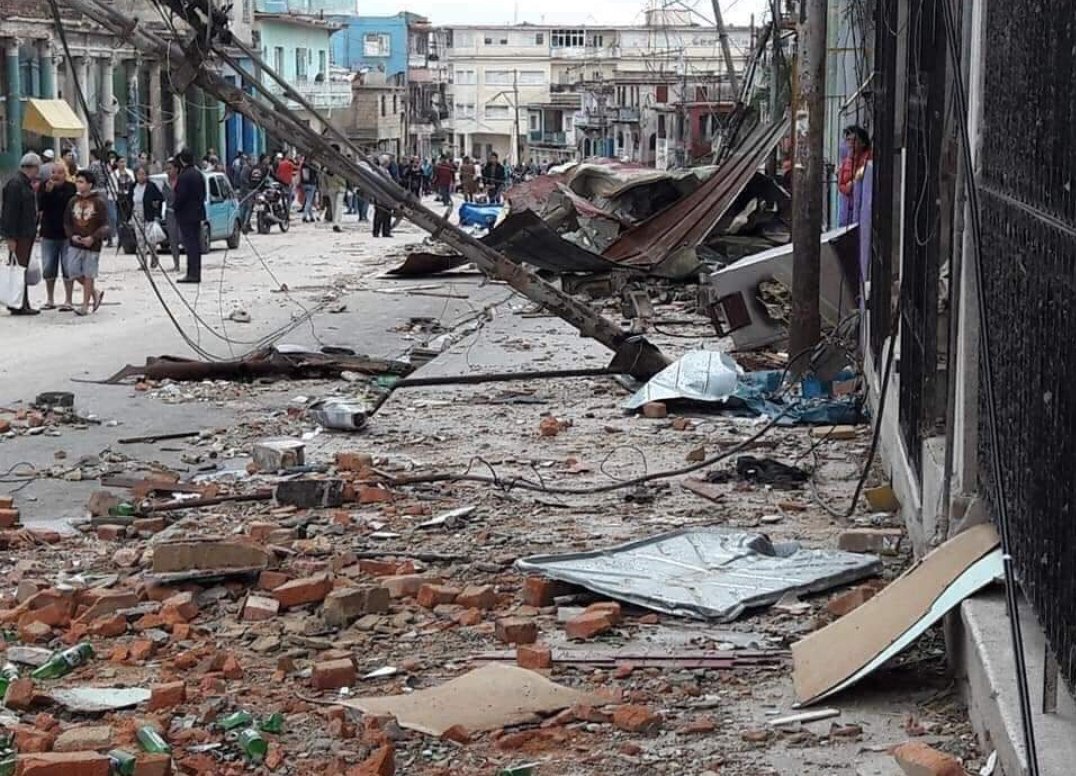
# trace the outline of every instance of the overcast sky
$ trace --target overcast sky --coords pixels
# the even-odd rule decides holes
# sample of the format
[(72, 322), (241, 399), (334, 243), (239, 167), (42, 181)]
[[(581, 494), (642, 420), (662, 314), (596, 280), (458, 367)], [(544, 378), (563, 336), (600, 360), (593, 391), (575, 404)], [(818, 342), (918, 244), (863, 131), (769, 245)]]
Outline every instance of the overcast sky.
[[(391, 15), (403, 10), (411, 11), (428, 17), (433, 24), (509, 24), (515, 22), (529, 22), (537, 24), (609, 25), (639, 24), (643, 22), (643, 10), (647, 4), (644, 0), (524, 0), (502, 0), (492, 3), (469, 0), (359, 0), (359, 12), (364, 15)], [(721, 5), (726, 24), (748, 24), (752, 13), (757, 13), (756, 20), (760, 19), (762, 10), (767, 4), (766, 0), (722, 0)], [(687, 7), (695, 8), (708, 19), (712, 18), (712, 0), (685, 0)], [(703, 23), (703, 19), (696, 15), (696, 22)]]

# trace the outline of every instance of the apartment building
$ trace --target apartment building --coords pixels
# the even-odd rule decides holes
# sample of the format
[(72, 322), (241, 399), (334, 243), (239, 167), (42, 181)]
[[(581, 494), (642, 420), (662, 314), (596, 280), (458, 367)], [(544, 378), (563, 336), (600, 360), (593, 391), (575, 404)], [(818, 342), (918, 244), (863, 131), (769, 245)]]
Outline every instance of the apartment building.
[[(591, 156), (616, 156), (651, 164), (670, 164), (706, 150), (721, 117), (734, 103), (716, 30), (693, 23), (685, 13), (665, 10), (648, 11), (644, 24), (633, 26), (571, 28), (529, 25), (448, 27), (444, 31), (444, 58), (448, 84), (447, 144), (458, 154), (486, 156), (492, 151), (509, 160), (555, 162)], [(753, 31), (749, 28), (729, 29), (736, 70), (743, 70), (752, 47)]]

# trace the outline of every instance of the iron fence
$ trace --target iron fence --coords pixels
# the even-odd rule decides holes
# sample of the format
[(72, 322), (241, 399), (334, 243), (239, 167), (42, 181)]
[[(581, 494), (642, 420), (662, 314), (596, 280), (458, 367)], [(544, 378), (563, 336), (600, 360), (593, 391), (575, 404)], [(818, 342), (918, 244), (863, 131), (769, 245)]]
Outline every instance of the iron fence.
[(1076, 693), (1076, 515), (1072, 488), (1076, 464), (1076, 160), (1073, 129), (1076, 125), (1076, 44), (1076, 0), (1008, 0), (990, 3), (986, 22), (980, 186), (982, 209), (983, 300), (987, 311), (998, 418), (998, 437), (1003, 464), (1002, 483), (995, 482), (989, 464), (989, 414), (980, 407), (980, 479), (987, 500), (996, 505), (1001, 483), (1012, 522), (1012, 551), (1020, 583), (1037, 615), (1068, 686)]

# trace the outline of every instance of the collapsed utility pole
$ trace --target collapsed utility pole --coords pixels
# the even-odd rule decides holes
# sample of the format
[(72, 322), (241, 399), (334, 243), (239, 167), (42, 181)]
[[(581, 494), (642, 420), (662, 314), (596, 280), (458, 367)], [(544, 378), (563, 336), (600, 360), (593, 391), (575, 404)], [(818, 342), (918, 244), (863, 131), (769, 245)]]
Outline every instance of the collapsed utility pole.
[(739, 80), (733, 62), (729, 38), (724, 22), (719, 0), (713, 0), (712, 4), (715, 18), (715, 26), (717, 30), (722, 49), (723, 57), (733, 94), (739, 95)]
[(795, 149), (793, 163), (793, 279), (789, 350), (794, 357), (815, 347), (821, 338), (821, 322), (819, 306), (823, 197), (824, 84), (828, 9), (826, 0), (802, 0), (799, 25), (797, 66), (798, 84), (794, 114)]
[[(142, 52), (173, 64), (172, 81), (178, 93), (193, 84), (223, 101), (229, 107), (279, 137), (285, 137), (308, 157), (329, 171), (349, 181), (369, 197), (392, 205), (397, 212), (475, 263), (487, 275), (501, 281), (615, 352), (625, 372), (646, 380), (669, 364), (668, 358), (644, 338), (631, 336), (616, 324), (452, 224), (424, 206), (377, 167), (335, 127), (248, 46), (233, 38), (227, 28), (227, 15), (204, 0), (167, 0), (169, 6), (190, 24), (194, 33), (185, 48), (156, 34), (102, 0), (65, 0), (65, 4), (113, 32)], [(278, 83), (282, 94), (276, 95), (227, 51), (227, 46), (238, 48), (258, 69)], [(284, 99), (295, 101), (319, 120), (331, 137), (324, 137), (296, 117)], [(233, 84), (204, 64), (211, 52), (239, 76), (240, 84)], [(260, 94), (261, 100), (243, 90), (250, 87)]]

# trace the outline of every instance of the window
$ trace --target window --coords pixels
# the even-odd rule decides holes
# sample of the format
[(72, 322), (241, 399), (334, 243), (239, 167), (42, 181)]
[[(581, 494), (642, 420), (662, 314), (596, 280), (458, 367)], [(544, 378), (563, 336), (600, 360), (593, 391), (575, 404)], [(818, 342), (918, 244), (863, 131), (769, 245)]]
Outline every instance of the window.
[(363, 55), (366, 57), (388, 57), (391, 53), (391, 45), (389, 33), (365, 33), (363, 39)]
[(599, 83), (602, 79), (602, 70), (596, 70), (592, 72), (592, 80)]
[(668, 102), (668, 86), (663, 84), (656, 87), (656, 92), (655, 101), (659, 104), (664, 104)]
[(534, 40), (534, 44), (537, 46), (544, 46), (544, 40), (545, 36), (543, 32), (535, 33)]
[(590, 36), (588, 44), (590, 47), (600, 48), (604, 46), (604, 39), (603, 34), (594, 34)]
[(585, 33), (583, 29), (558, 29), (551, 32), (551, 46), (555, 48), (570, 47), (584, 47), (585, 43)]
[(509, 41), (507, 35), (503, 33), (492, 33), (484, 37), (484, 44), (487, 46), (507, 46)]
[(658, 136), (662, 138), (666, 137), (666, 118), (664, 114), (660, 114), (658, 117)]
[(518, 73), (518, 83), (521, 85), (543, 85), (547, 82), (545, 72), (540, 70), (536, 71), (529, 71), (525, 70)]
[(382, 95), (380, 99), (380, 112), (382, 117), (385, 117), (387, 114), (387, 109), (386, 107), (387, 103), (387, 99), (385, 95)]
[(469, 85), (477, 84), (476, 71), (472, 69), (464, 70), (457, 69), (455, 72), (455, 76), (454, 80), (456, 84)]
[(328, 76), (328, 72), (327, 52), (324, 50), (319, 50), (319, 66), (318, 73), (327, 78)]
[(220, 190), (218, 176), (209, 176), (209, 193), (211, 202), (219, 202), (224, 200)]
[(502, 70), (493, 70), (487, 69), (485, 72), (485, 83), (492, 85), (511, 85), (513, 82), (513, 75), (512, 71)]
[(709, 116), (707, 114), (703, 114), (698, 117), (698, 134), (700, 138), (705, 138), (709, 137), (708, 126), (708, 120)]
[(398, 96), (394, 94), (393, 97), (393, 112), (394, 114), (398, 112)]
[(510, 117), (510, 109), (508, 105), (504, 104), (500, 104), (490, 103), (485, 106), (484, 115), (485, 119), (506, 119)]
[(540, 128), (539, 115), (531, 113), (529, 117), (529, 127), (531, 131), (538, 131)]
[(285, 55), (283, 46), (274, 47), (273, 56), (273, 62), (274, 70), (279, 74), (283, 76), (285, 72), (284, 63)]
[(704, 102), (708, 100), (707, 92), (707, 88), (704, 86), (695, 86), (695, 100), (700, 102)]
[(295, 70), (297, 80), (302, 81), (307, 81), (307, 76), (308, 50), (304, 48), (297, 48), (295, 51), (295, 60), (296, 66)]
[(473, 48), (475, 39), (474, 37), (474, 33), (469, 31), (460, 31), (453, 33), (451, 47), (466, 48)]
[(475, 118), (475, 103), (456, 103), (455, 108), (455, 114), (457, 118), (464, 119), (471, 119)]

